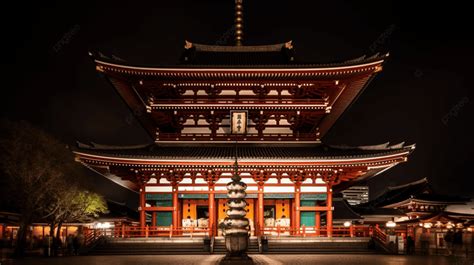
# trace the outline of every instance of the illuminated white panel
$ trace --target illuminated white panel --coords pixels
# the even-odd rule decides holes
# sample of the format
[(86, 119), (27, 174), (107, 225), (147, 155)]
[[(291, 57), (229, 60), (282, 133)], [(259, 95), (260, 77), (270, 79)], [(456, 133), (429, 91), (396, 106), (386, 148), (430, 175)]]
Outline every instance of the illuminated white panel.
[(289, 128), (281, 127), (279, 128), (267, 128), (264, 130), (264, 134), (291, 134), (294, 132)]
[(227, 183), (232, 181), (231, 178), (221, 178), (215, 183), (218, 184), (227, 184)]
[(151, 207), (151, 204), (147, 203), (146, 202), (145, 207)]
[(207, 133), (207, 134), (211, 133), (211, 130), (209, 128), (205, 127), (196, 128), (194, 127), (185, 127), (181, 132), (181, 133), (186, 134), (192, 134), (196, 133), (198, 134), (203, 133)]
[(195, 180), (195, 184), (207, 184), (207, 183), (204, 179), (200, 178), (196, 178)]
[(287, 90), (283, 90), (281, 93), (281, 95), (291, 96), (289, 95), (291, 95)]
[(315, 183), (318, 184), (325, 184), (325, 182), (321, 179), (323, 178), (316, 178), (316, 179)]
[(239, 175), (243, 178), (247, 176), (251, 176), (252, 175), (248, 172), (244, 172)]
[(276, 90), (272, 90), (267, 94), (270, 95), (278, 95), (278, 92)]
[(251, 90), (240, 90), (239, 95), (250, 95), (254, 96), (256, 94)]
[(209, 124), (205, 121), (207, 120), (201, 119), (198, 120), (198, 125), (206, 125)]
[(248, 186), (247, 189), (247, 191), (258, 191), (258, 187), (256, 186)]
[(264, 183), (269, 184), (277, 184), (278, 182), (279, 181), (275, 178), (270, 178)]
[(197, 95), (207, 95), (207, 93), (203, 90), (198, 90), (197, 93)]
[(266, 124), (267, 125), (276, 125), (277, 124), (276, 121), (277, 120), (271, 119), (270, 118)]
[(288, 178), (282, 178), (281, 180), (281, 184), (293, 184), (293, 182)]
[(146, 192), (172, 192), (172, 187), (170, 186), (146, 186), (145, 189)]
[(194, 95), (194, 91), (190, 90), (186, 90), (184, 94), (186, 96), (190, 96)]
[(242, 182), (243, 182), (247, 184), (256, 184), (255, 180), (254, 180), (251, 178), (242, 178)]
[(183, 180), (179, 183), (182, 184), (192, 184), (192, 179), (188, 178), (183, 178)]
[(305, 184), (312, 184), (312, 179), (311, 178), (307, 178), (306, 180), (301, 183)]
[(232, 177), (233, 175), (233, 174), (229, 172), (225, 172), (221, 174), (221, 177)]
[(326, 187), (316, 186), (301, 186), (301, 192), (327, 192), (327, 188)]
[(208, 187), (206, 186), (185, 186), (181, 187), (178, 187), (178, 191), (208, 191)]
[(149, 184), (156, 184), (157, 183), (157, 179), (156, 178), (152, 178), (146, 183)]
[(281, 119), (279, 124), (282, 125), (290, 125), (290, 123), (285, 119)]
[(222, 95), (236, 95), (236, 91), (232, 90), (221, 90), (223, 91), (219, 94)]
[(227, 190), (226, 186), (215, 186), (215, 191), (218, 191)]
[(190, 119), (186, 120), (187, 121), (183, 124), (186, 125), (195, 125), (195, 123), (193, 119)]
[(277, 193), (293, 193), (294, 191), (294, 187), (292, 186), (272, 186), (268, 187), (264, 187), (264, 192)]
[(159, 183), (164, 184), (169, 184), (171, 183), (167, 180), (165, 179), (167, 178), (160, 178), (160, 179)]

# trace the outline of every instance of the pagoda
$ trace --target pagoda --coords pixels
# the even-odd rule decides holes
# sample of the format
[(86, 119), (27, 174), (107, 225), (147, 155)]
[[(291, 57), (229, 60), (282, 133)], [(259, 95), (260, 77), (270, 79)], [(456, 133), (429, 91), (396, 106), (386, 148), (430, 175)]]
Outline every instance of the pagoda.
[(258, 236), (286, 230), (289, 236), (301, 234), (305, 227), (312, 227), (317, 235), (331, 237), (333, 233), (333, 193), (340, 185), (368, 179), (407, 160), (408, 155), (415, 149), (415, 145), (385, 144), (373, 146), (332, 146), (321, 143), (321, 139), (382, 69), (388, 54), (376, 54), (336, 63), (304, 63), (298, 60), (292, 41), (269, 45), (243, 46), (242, 9), (236, 11), (236, 43), (231, 46), (208, 45), (186, 41), (181, 57), (175, 65), (139, 65), (98, 56), (91, 52), (97, 71), (107, 79), (130, 108), (154, 142), (135, 146), (109, 146), (97, 144), (80, 144), (75, 152), (76, 160), (96, 172), (138, 193), (141, 229), (171, 228), (170, 233), (180, 235), (191, 229), (203, 231), (211, 237), (222, 235), (222, 225), (227, 215), (227, 185), (236, 173), (246, 185), (246, 214), (251, 235)]

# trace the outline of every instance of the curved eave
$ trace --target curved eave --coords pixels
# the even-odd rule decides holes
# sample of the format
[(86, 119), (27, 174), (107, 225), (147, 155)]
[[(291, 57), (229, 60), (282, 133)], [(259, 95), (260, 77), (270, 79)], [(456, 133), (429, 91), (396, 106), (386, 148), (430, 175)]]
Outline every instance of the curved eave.
[(377, 60), (372, 61), (346, 65), (323, 66), (313, 65), (279, 65), (257, 66), (230, 66), (226, 67), (206, 66), (202, 66), (162, 67), (146, 67), (129, 65), (112, 62), (108, 62), (96, 59), (95, 60), (97, 70), (101, 72), (113, 72), (121, 74), (134, 75), (171, 77), (196, 78), (214, 78), (218, 77), (241, 78), (264, 77), (272, 78), (285, 77), (295, 78), (308, 77), (323, 77), (330, 76), (351, 75), (361, 73), (376, 72), (380, 71), (385, 58), (377, 58)]
[[(411, 148), (404, 148), (404, 149), (378, 156), (333, 158), (324, 159), (318, 158), (296, 158), (290, 160), (286, 158), (276, 159), (254, 158), (242, 158), (238, 159), (238, 163), (242, 167), (275, 166), (273, 167), (300, 167), (302, 166), (314, 168), (319, 167), (326, 168), (337, 167), (366, 167), (369, 169), (381, 169), (406, 161), (408, 156), (412, 150)], [(154, 167), (169, 166), (173, 165), (179, 167), (188, 167), (214, 165), (224, 167), (232, 167), (236, 161), (232, 158), (202, 158), (198, 159), (194, 158), (147, 158), (143, 157), (137, 158), (113, 156), (101, 155), (79, 151), (75, 151), (76, 156), (82, 161), (88, 164), (123, 166)]]
[(465, 202), (461, 201), (452, 201), (432, 200), (425, 200), (413, 198), (409, 198), (400, 202), (395, 203), (384, 206), (382, 207), (385, 208), (394, 208), (408, 205), (412, 203), (424, 204), (431, 205), (448, 205), (461, 204), (465, 204)]

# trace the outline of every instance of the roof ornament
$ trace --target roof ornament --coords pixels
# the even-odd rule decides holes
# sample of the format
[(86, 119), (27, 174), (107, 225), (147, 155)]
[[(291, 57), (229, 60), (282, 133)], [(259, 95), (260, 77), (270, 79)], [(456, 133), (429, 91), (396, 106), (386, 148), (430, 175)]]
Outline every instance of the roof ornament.
[(243, 36), (243, 0), (235, 0), (235, 37), (236, 45), (238, 46), (242, 46)]
[(285, 48), (290, 50), (293, 49), (292, 40), (289, 41), (284, 44), (284, 46)]
[(192, 48), (193, 47), (193, 43), (186, 40), (185, 39), (185, 44), (184, 48), (187, 49), (187, 50)]

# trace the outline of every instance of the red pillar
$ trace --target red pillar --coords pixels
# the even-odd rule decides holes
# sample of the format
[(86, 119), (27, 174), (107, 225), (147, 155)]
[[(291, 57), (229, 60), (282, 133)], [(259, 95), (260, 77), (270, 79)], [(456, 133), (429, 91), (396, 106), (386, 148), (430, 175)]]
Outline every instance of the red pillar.
[(327, 227), (327, 235), (328, 237), (332, 237), (333, 229), (333, 220), (332, 201), (332, 187), (333, 186), (329, 185), (327, 187), (327, 221), (326, 219)]
[(301, 206), (300, 197), (300, 187), (299, 183), (296, 183), (295, 186), (295, 219), (294, 217), (295, 223), (294, 227), (296, 231), (296, 234), (299, 234), (300, 226), (300, 204)]
[[(179, 226), (178, 206), (178, 189), (177, 185), (174, 185), (172, 189), (172, 207), (173, 205), (172, 221), (173, 229), (177, 229)], [(174, 232), (173, 234), (175, 234)]]
[(208, 224), (209, 230), (209, 236), (211, 236), (211, 238), (214, 234), (215, 218), (215, 199), (214, 186), (209, 186), (209, 197), (208, 201), (209, 215), (209, 220)]
[(146, 219), (145, 208), (146, 204), (145, 197), (145, 185), (142, 185), (140, 189), (139, 206), (140, 204), (140, 228), (141, 228), (143, 232), (146, 224)]
[(156, 212), (152, 212), (152, 222), (151, 227), (155, 227), (156, 225), (156, 223), (157, 219), (156, 221), (157, 215), (157, 213)]
[(263, 235), (264, 221), (264, 199), (263, 188), (263, 184), (259, 184), (258, 189), (258, 212), (257, 216), (258, 220), (256, 230), (257, 228), (257, 235)]
[(316, 235), (320, 236), (321, 220), (320, 213), (318, 210), (315, 215), (316, 232)]

